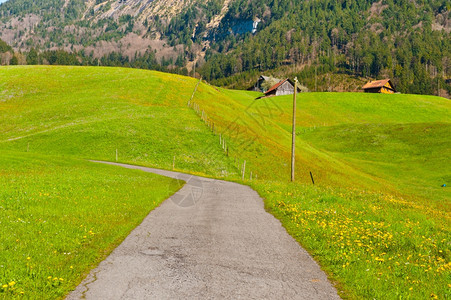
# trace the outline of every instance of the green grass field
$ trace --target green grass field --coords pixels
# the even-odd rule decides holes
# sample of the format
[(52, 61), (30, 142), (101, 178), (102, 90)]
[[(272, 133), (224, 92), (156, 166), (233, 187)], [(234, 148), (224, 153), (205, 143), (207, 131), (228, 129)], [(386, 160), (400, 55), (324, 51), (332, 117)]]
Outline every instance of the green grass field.
[[(113, 68), (91, 68), (69, 67), (65, 68), (37, 67), (21, 67), (0, 69), (0, 76), (8, 79), (0, 83), (0, 94), (3, 99), (9, 99), (0, 107), (0, 148), (18, 151), (27, 151), (55, 155), (69, 155), (88, 159), (115, 160), (117, 150), (120, 161), (168, 168), (172, 168), (175, 159), (175, 167), (180, 170), (209, 173), (218, 176), (228, 168), (227, 161), (222, 153), (215, 145), (213, 136), (189, 109), (186, 104), (193, 91), (196, 81), (190, 78), (160, 73)], [(223, 157), (217, 160), (212, 160), (203, 151), (206, 147), (212, 150), (213, 155)]]
[(106, 257), (144, 218), (153, 209), (169, 196), (177, 190), (177, 183), (171, 179), (154, 175), (87, 162), (82, 160), (63, 158), (54, 158), (44, 155), (18, 152), (0, 151), (0, 239), (0, 299), (22, 298), (31, 299), (52, 299), (62, 297), (78, 283), (89, 270)]
[[(193, 100), (215, 126), (214, 134), (187, 105), (197, 81), (191, 78), (148, 71), (111, 68), (53, 67), (3, 67), (0, 71), (0, 101), (0, 151), (26, 161), (36, 156), (43, 160), (69, 161), (74, 165), (80, 164), (79, 171), (95, 167), (79, 159), (115, 160), (117, 148), (119, 161), (176, 170), (241, 182), (240, 168), (246, 160), (245, 183), (250, 185), (264, 197), (267, 210), (280, 219), (290, 234), (309, 250), (336, 284), (341, 295), (347, 298), (410, 299), (450, 297), (450, 192), (442, 184), (449, 184), (450, 132), (451, 103), (447, 99), (429, 96), (403, 95), (380, 95), (356, 93), (308, 93), (298, 95), (296, 151), (296, 183), (289, 183), (291, 132), (291, 96), (255, 100), (259, 93), (220, 89), (201, 83)], [(13, 178), (16, 173), (8, 167), (8, 161), (2, 161), (0, 169)], [(219, 144), (219, 134), (226, 140), (229, 150), (228, 157)], [(15, 251), (17, 264), (30, 255)], [(75, 285), (81, 276), (65, 281), (68, 288)], [(0, 283), (6, 284), (17, 279), (2, 275)], [(23, 291), (33, 290), (31, 281), (23, 285)], [(85, 263), (79, 266), (85, 273), (90, 267)], [(16, 189), (24, 192), (28, 190), (17, 183)], [(312, 186), (309, 171), (313, 174), (316, 185)], [(39, 248), (32, 240), (27, 247)], [(61, 184), (56, 180), (48, 180), (53, 184)], [(98, 260), (94, 259), (89, 264), (94, 265)], [(111, 167), (118, 174), (123, 172)]]
[[(375, 95), (355, 93), (312, 93), (299, 95), (297, 117), (296, 184), (288, 183), (289, 171), (292, 96), (255, 100), (255, 94), (244, 92), (222, 91), (232, 99), (235, 107), (241, 106), (239, 122), (251, 125), (245, 136), (256, 135), (258, 143), (243, 150), (239, 148), (241, 135), (232, 135), (243, 158), (251, 162), (250, 167), (265, 176), (265, 180), (249, 182), (265, 199), (267, 209), (282, 221), (288, 232), (313, 254), (337, 285), (343, 297), (354, 299), (364, 298), (391, 299), (407, 298), (416, 299), (449, 297), (451, 288), (450, 237), (450, 190), (440, 185), (449, 183), (451, 176), (448, 160), (451, 156), (450, 121), (451, 104), (449, 100), (428, 96), (404, 95)], [(309, 172), (313, 173), (317, 185), (312, 186)], [(200, 105), (209, 107), (209, 102)]]

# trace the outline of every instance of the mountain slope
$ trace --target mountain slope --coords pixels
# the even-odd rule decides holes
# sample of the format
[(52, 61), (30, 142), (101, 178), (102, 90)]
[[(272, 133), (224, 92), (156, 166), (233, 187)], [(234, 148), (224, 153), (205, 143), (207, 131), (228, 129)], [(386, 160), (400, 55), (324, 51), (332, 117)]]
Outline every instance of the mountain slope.
[[(263, 72), (297, 76), (312, 90), (318, 90), (318, 80), (312, 81), (313, 77), (332, 74), (370, 78), (391, 77), (400, 92), (447, 95), (451, 92), (450, 81), (450, 35), (451, 29), (449, 4), (445, 0), (424, 1), (358, 0), (330, 0), (294, 2), (287, 0), (274, 0), (246, 1), (242, 0), (178, 1), (144, 1), (140, 0), (72, 1), (54, 0), (50, 1), (10, 0), (0, 6), (0, 37), (17, 50), (28, 51), (33, 47), (41, 50), (58, 49), (75, 52), (90, 64), (97, 64), (92, 60), (117, 51), (128, 58), (117, 57), (106, 63), (125, 66), (139, 55), (154, 54), (159, 64), (175, 68), (189, 68), (185, 73), (197, 69), (208, 81), (242, 88), (247, 86)], [(333, 90), (326, 81), (319, 84), (319, 90)], [(223, 79), (239, 74), (228, 82)]]

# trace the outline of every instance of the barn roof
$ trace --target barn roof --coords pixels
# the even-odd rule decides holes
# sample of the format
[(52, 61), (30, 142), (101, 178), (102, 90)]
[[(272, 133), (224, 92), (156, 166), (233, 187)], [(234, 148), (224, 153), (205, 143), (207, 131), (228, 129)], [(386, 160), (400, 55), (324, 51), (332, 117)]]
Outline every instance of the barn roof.
[[(286, 82), (288, 81), (294, 88), (294, 82), (288, 78), (286, 79), (281, 81), (276, 84), (266, 91), (265, 94), (268, 94), (275, 90), (276, 90)], [(298, 92), (301, 92), (301, 90), (299, 86), (297, 88)]]
[(390, 79), (384, 79), (382, 80), (372, 81), (368, 83), (363, 86), (363, 89), (367, 89), (380, 88), (386, 85), (388, 81), (389, 83), (390, 81), (390, 85), (393, 89), (393, 84), (392, 84)]
[(286, 79), (281, 81), (276, 84), (266, 91), (265, 94), (267, 94), (277, 89), (278, 88), (284, 83), (288, 80), (288, 78)]

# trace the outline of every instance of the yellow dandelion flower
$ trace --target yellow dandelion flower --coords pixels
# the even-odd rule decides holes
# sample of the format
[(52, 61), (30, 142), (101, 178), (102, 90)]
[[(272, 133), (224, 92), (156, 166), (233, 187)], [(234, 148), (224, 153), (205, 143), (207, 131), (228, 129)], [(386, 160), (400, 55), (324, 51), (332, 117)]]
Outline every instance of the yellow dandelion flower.
[(8, 285), (11, 287), (15, 285), (17, 283), (15, 281), (11, 281)]
[(2, 288), (6, 289), (8, 286), (9, 285), (6, 284), (2, 285)]
[(27, 260), (30, 260), (31, 258), (32, 257), (27, 257)]

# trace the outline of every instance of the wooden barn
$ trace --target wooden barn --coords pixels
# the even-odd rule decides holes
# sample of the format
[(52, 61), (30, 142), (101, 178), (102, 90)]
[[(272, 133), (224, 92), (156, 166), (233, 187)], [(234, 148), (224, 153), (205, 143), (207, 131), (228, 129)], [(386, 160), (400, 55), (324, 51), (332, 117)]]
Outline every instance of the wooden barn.
[[(265, 96), (274, 96), (287, 95), (294, 94), (294, 82), (287, 78), (287, 79), (281, 81), (273, 86), (265, 92)], [(297, 89), (299, 94), (300, 91), (301, 93), (301, 89), (299, 86)]]
[(392, 94), (397, 92), (394, 87), (390, 79), (383, 79), (385, 80), (372, 81), (368, 83), (363, 86), (363, 89), (365, 93), (379, 93)]

